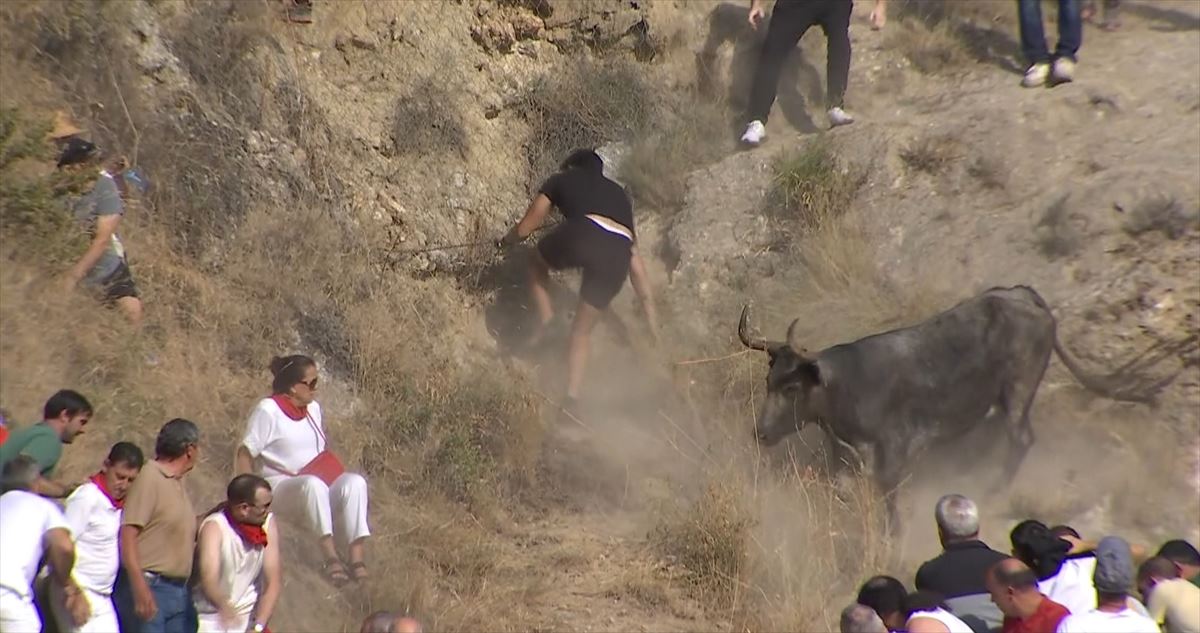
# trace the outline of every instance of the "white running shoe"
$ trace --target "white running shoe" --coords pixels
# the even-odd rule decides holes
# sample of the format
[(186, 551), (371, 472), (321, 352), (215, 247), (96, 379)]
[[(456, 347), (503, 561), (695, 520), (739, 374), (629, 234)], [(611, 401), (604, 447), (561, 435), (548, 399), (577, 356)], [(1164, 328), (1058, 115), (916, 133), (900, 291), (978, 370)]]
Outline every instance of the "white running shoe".
[(741, 140), (744, 143), (756, 146), (760, 144), (766, 137), (764, 124), (758, 120), (754, 120), (749, 123), (744, 134), (742, 135)]
[(1068, 83), (1072, 81), (1076, 64), (1071, 58), (1061, 57), (1054, 61), (1051, 74), (1051, 82), (1056, 85), (1064, 83)]
[(831, 127), (836, 127), (853, 123), (855, 120), (853, 116), (848, 113), (841, 107), (832, 107), (827, 112)]
[(1040, 87), (1045, 85), (1048, 79), (1050, 72), (1050, 64), (1042, 62), (1033, 64), (1026, 70), (1022, 82), (1022, 86), (1029, 88)]

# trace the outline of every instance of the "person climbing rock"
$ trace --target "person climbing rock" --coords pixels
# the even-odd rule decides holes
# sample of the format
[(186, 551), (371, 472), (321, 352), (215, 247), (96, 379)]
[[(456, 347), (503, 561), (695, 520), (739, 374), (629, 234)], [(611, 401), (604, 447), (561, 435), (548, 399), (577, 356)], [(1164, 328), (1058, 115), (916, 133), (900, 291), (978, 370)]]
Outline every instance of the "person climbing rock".
[(657, 316), (645, 265), (638, 252), (631, 199), (622, 186), (605, 176), (603, 159), (592, 149), (577, 149), (562, 162), (559, 172), (546, 180), (520, 220), (496, 245), (502, 249), (525, 239), (541, 226), (553, 206), (559, 209), (566, 220), (539, 241), (532, 257), (529, 271), (530, 291), (537, 310), (538, 325), (527, 344), (534, 345), (540, 341), (555, 315), (548, 286), (550, 270), (582, 269), (578, 304), (570, 332), (565, 410), (574, 414), (590, 349), (590, 334), (600, 316), (619, 292), (627, 276), (637, 295), (652, 335), (657, 332)]

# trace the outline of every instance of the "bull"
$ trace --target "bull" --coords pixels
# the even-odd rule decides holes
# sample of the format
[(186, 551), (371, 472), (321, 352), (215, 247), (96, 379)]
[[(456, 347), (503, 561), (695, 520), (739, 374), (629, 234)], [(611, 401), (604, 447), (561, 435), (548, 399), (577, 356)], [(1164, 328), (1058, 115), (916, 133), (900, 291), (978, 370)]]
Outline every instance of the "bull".
[(994, 287), (918, 324), (878, 334), (809, 354), (798, 338), (798, 319), (790, 325), (785, 342), (766, 341), (751, 332), (749, 306), (743, 308), (738, 328), (739, 339), (748, 348), (768, 352), (770, 360), (765, 399), (754, 431), (759, 442), (770, 447), (810, 422), (818, 425), (833, 441), (835, 458), (869, 471), (884, 496), (891, 529), (899, 529), (895, 494), (916, 455), (926, 447), (959, 437), (981, 425), (1001, 425), (1007, 440), (1001, 487), (1011, 482), (1036, 438), (1028, 414), (1053, 352), (1086, 388), (1116, 399), (1145, 401), (1146, 391), (1135, 392), (1109, 378), (1088, 374), (1061, 346), (1056, 335), (1057, 323), (1045, 301), (1030, 286)]

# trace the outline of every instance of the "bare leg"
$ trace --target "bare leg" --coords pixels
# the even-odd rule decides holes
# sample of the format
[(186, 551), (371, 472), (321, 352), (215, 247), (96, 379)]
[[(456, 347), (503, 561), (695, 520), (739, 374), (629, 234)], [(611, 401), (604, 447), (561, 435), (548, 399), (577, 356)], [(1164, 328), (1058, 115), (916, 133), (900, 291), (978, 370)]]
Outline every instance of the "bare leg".
[(352, 572), (353, 577), (357, 580), (361, 580), (368, 577), (368, 573), (365, 568), (364, 547), (365, 538), (360, 538), (349, 545), (348, 550), (348, 557)]
[(120, 297), (115, 302), (117, 306), (129, 321), (135, 328), (140, 328), (143, 320), (143, 308), (142, 303), (138, 297)]
[(318, 544), (324, 560), (336, 559), (338, 556), (335, 547), (332, 535), (327, 535), (319, 537)]
[(535, 249), (530, 259), (529, 276), (530, 293), (537, 312), (538, 324), (533, 334), (530, 338), (530, 343), (535, 343), (539, 341), (544, 333), (545, 327), (552, 319), (554, 315), (552, 301), (548, 290), (549, 280), (549, 266)]
[(568, 375), (567, 396), (570, 400), (577, 398), (581, 387), (590, 349), (590, 335), (601, 314), (600, 310), (580, 300), (578, 304), (570, 335), (568, 354)]
[(636, 248), (634, 248), (631, 255), (629, 276), (630, 282), (637, 296), (647, 322), (652, 337), (656, 342), (658, 339), (658, 317), (648, 276), (645, 265)]

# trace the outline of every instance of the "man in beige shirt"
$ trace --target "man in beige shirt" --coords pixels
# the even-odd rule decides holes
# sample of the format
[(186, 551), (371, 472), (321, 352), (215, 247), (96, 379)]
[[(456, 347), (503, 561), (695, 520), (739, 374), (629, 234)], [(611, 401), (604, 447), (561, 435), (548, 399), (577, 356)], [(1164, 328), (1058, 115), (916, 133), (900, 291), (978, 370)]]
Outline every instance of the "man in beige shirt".
[(1147, 560), (1140, 566), (1137, 580), (1150, 616), (1162, 629), (1165, 633), (1200, 633), (1200, 588), (1179, 576), (1179, 569), (1170, 559), (1155, 556)]
[(198, 463), (199, 431), (193, 421), (173, 419), (162, 427), (156, 441), (156, 458), (145, 466), (127, 494), (120, 532), (120, 548), (123, 574), (115, 591), (122, 631), (130, 630), (145, 633), (191, 633), (197, 630), (197, 615), (186, 583), (191, 574), (196, 536), (196, 515), (182, 479)]

